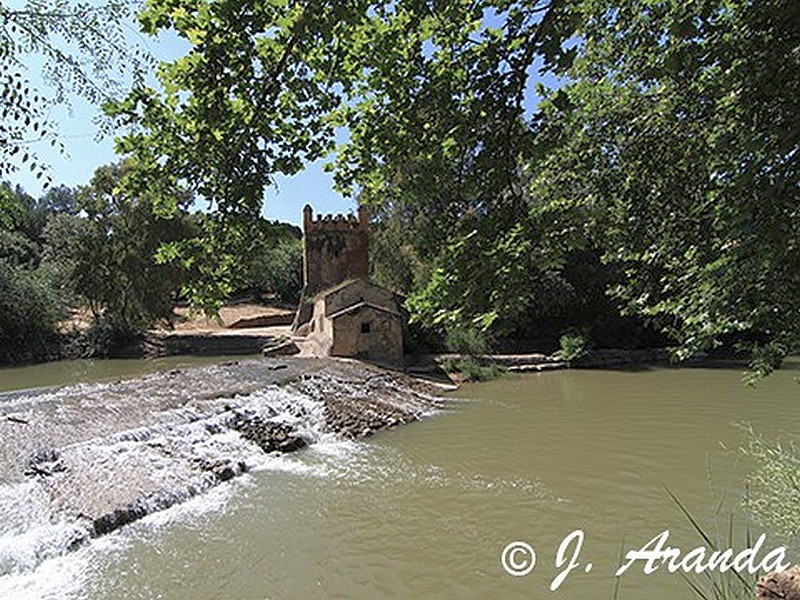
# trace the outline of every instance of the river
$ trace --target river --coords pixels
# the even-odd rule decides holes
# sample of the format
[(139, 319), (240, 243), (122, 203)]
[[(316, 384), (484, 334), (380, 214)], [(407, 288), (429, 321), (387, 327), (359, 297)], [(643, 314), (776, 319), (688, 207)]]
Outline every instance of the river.
[[(621, 552), (640, 548), (664, 530), (670, 531), (669, 544), (687, 552), (703, 543), (666, 490), (670, 490), (713, 537), (717, 528), (725, 543), (731, 513), (736, 550), (742, 550), (748, 520), (738, 506), (751, 465), (737, 450), (744, 438), (741, 422), (771, 438), (800, 431), (800, 366), (796, 361), (754, 388), (742, 386), (740, 368), (644, 368), (636, 370), (573, 370), (516, 376), (462, 387), (439, 414), (356, 443), (327, 438), (296, 454), (267, 457), (247, 474), (64, 554), (31, 561), (0, 576), (0, 598), (119, 599), (123, 598), (263, 599), (316, 598), (522, 598), (587, 599), (601, 598), (666, 599), (695, 597), (681, 576), (661, 570), (644, 576), (640, 562), (615, 579)], [(0, 389), (71, 382), (63, 364), (0, 370)], [(535, 568), (526, 576), (512, 577), (501, 566), (501, 551), (513, 541), (525, 541), (536, 553)], [(555, 589), (557, 547), (575, 529), (584, 532), (579, 564)], [(129, 375), (154, 365), (132, 361), (110, 376)], [(25, 534), (18, 534), (8, 552), (28, 553)], [(799, 549), (789, 546), (788, 559), (800, 563)], [(775, 548), (781, 541), (768, 535), (764, 548)], [(515, 553), (512, 561), (524, 566), (524, 554)]]

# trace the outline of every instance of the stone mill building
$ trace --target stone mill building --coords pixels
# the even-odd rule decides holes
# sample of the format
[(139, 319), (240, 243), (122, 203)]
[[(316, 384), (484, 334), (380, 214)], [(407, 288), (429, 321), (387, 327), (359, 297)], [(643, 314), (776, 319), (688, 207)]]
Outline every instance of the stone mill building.
[(306, 205), (303, 211), (304, 286), (292, 330), (305, 353), (320, 356), (354, 357), (377, 362), (398, 364), (403, 362), (403, 333), (405, 322), (401, 307), (402, 299), (392, 291), (369, 282), (368, 248), (369, 244), (369, 224), (366, 207), (359, 207), (358, 215), (314, 216), (312, 207)]

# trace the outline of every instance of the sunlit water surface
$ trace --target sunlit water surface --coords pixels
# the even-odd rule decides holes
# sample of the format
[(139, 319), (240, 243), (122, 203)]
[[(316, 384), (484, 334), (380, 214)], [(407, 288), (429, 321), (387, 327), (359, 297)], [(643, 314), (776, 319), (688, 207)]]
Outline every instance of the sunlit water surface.
[[(796, 362), (753, 389), (742, 386), (740, 370), (723, 368), (651, 369), (636, 371), (565, 371), (517, 376), (462, 388), (444, 413), (358, 443), (327, 440), (294, 455), (264, 458), (255, 471), (189, 501), (99, 539), (77, 551), (41, 562), (35, 570), (0, 576), (1, 598), (194, 598), (288, 599), (297, 598), (553, 598), (576, 599), (613, 598), (617, 584), (619, 598), (675, 599), (695, 597), (680, 576), (665, 571), (643, 576), (641, 563), (615, 579), (621, 551), (640, 548), (663, 530), (670, 530), (670, 544), (688, 551), (702, 543), (666, 490), (670, 490), (712, 535), (718, 525), (726, 541), (729, 514), (734, 511), (734, 527), (743, 535), (749, 519), (738, 510), (745, 477), (752, 466), (737, 450), (745, 437), (739, 424), (746, 423), (770, 438), (800, 431), (800, 371)], [(502, 569), (500, 558), (504, 546), (518, 539), (535, 547), (538, 562), (529, 576), (512, 577)], [(556, 548), (576, 528), (586, 535), (577, 567), (554, 592)], [(789, 547), (789, 559), (800, 563), (798, 549)], [(768, 550), (780, 544), (777, 538), (767, 537)]]

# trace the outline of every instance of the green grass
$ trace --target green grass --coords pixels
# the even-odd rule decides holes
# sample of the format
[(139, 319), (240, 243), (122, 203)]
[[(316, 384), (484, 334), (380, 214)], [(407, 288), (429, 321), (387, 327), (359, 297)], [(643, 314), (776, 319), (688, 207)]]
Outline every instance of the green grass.
[[(757, 579), (756, 575), (743, 574), (732, 569), (725, 572), (720, 572), (716, 570), (707, 570), (701, 574), (691, 576), (680, 572), (681, 576), (692, 591), (695, 597), (704, 600), (752, 600), (755, 596), (755, 586)], [(665, 488), (667, 493), (686, 518), (710, 551), (736, 547), (737, 540), (740, 536), (736, 531), (733, 513), (729, 514), (726, 520), (725, 535), (718, 533), (713, 537), (708, 533), (680, 500), (671, 490)], [(746, 548), (752, 547), (753, 541), (750, 528), (745, 525), (744, 532), (744, 543)], [(722, 500), (716, 507), (714, 518), (717, 525), (722, 521)]]

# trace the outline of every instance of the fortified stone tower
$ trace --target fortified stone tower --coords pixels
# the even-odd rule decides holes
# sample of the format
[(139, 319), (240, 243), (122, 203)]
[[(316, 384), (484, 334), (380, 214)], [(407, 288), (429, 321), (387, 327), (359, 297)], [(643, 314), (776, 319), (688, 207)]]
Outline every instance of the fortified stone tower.
[(300, 303), (293, 327), (295, 331), (310, 319), (313, 305), (310, 301), (317, 293), (337, 285), (349, 279), (360, 278), (368, 279), (368, 250), (369, 230), (367, 209), (360, 205), (358, 209), (358, 216), (348, 215), (330, 215), (314, 217), (311, 205), (306, 205), (303, 210), (304, 285)]
[(330, 215), (313, 217), (313, 208), (307, 204), (303, 209), (304, 247), (304, 290), (308, 298), (318, 292), (336, 285), (348, 279), (368, 276), (368, 241), (369, 235), (367, 209), (359, 205), (357, 218), (352, 215)]

